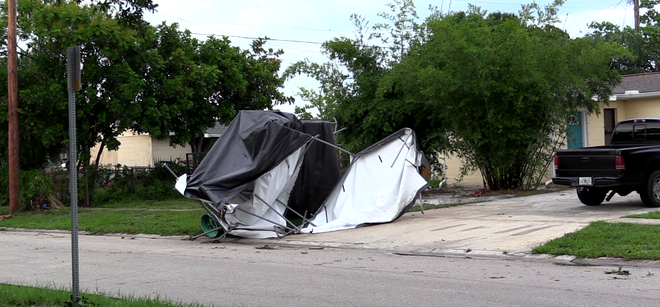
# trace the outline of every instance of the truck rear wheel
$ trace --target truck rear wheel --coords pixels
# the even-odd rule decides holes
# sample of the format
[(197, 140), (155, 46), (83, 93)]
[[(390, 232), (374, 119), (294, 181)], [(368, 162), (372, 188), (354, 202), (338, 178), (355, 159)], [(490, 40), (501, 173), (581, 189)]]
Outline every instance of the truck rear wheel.
[(597, 206), (601, 204), (604, 200), (608, 191), (608, 190), (600, 188), (578, 187), (577, 190), (577, 194), (580, 201), (584, 204), (588, 206)]
[(660, 171), (654, 171), (648, 178), (646, 185), (646, 189), (640, 193), (640, 197), (643, 203), (648, 207), (660, 207)]

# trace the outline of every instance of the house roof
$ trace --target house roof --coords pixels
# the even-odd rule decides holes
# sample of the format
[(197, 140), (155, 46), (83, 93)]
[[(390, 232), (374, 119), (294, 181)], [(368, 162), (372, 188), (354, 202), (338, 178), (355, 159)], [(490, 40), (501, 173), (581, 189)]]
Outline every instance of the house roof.
[(227, 129), (227, 125), (224, 125), (216, 122), (216, 125), (213, 127), (207, 129), (204, 135), (204, 137), (218, 137), (224, 133)]
[(615, 87), (612, 94), (615, 95), (617, 99), (623, 100), (641, 98), (660, 97), (660, 72), (656, 72), (652, 73), (648, 73), (624, 75), (622, 79), (622, 83)]

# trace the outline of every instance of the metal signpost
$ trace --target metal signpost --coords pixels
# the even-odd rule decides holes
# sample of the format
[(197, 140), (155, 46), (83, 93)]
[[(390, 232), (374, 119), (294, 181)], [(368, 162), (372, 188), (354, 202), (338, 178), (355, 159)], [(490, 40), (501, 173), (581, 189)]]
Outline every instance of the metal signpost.
[(72, 252), (72, 293), (71, 300), (74, 307), (78, 306), (79, 298), (79, 284), (78, 229), (78, 186), (77, 179), (78, 175), (77, 162), (76, 116), (76, 105), (75, 92), (80, 89), (80, 47), (76, 46), (67, 48), (67, 72), (69, 109), (69, 170), (68, 168), (69, 176), (72, 226), (71, 230)]

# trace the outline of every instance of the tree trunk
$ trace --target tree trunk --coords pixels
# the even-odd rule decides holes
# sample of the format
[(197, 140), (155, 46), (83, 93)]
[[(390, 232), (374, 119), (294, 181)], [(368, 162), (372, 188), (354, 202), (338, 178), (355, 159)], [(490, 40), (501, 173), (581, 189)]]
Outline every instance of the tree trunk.
[(101, 155), (104, 150), (105, 145), (106, 141), (106, 138), (103, 138), (101, 142), (99, 150), (96, 156), (95, 165), (95, 169), (98, 169)]

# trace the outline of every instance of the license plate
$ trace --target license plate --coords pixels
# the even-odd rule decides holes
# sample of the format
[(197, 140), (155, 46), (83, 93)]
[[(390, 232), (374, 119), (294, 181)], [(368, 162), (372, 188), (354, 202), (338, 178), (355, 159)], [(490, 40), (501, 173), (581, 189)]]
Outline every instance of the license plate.
[(590, 177), (579, 177), (579, 185), (592, 185), (592, 178)]

